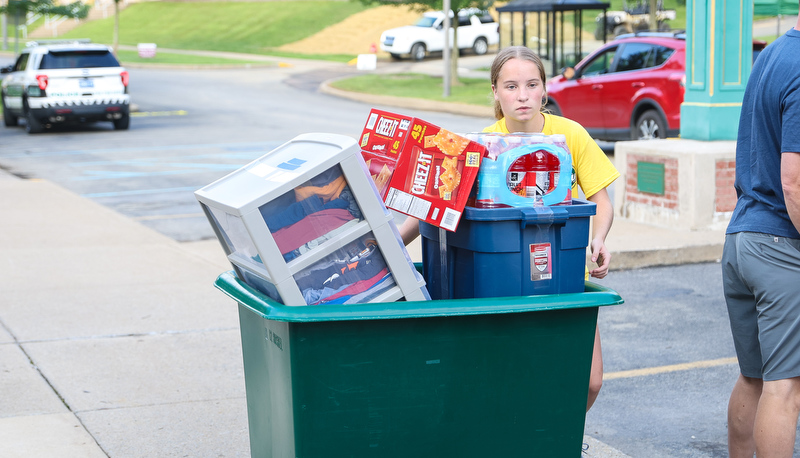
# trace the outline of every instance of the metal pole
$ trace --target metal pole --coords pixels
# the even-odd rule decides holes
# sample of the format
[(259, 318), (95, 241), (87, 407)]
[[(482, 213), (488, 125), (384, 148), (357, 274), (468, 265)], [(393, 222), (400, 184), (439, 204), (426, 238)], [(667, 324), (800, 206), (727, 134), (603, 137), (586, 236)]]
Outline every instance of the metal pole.
[[(8, 23), (7, 14), (2, 14), (0, 17), (0, 24), (1, 32), (3, 39), (2, 50), (8, 50)], [(8, 0), (2, 3), (8, 4)]]
[[(445, 16), (444, 21), (444, 46), (443, 50), (444, 70), (444, 77), (443, 86), (444, 88), (443, 97), (450, 97), (451, 59), (449, 34), (450, 30), (450, 16), (451, 0), (443, 0), (443, 8)], [(441, 293), (443, 298), (449, 298), (449, 280), (447, 258), (447, 244), (446, 240), (447, 236), (445, 229), (439, 227), (440, 270), (441, 280)], [(456, 11), (453, 19), (458, 20)]]
[(564, 25), (564, 11), (560, 11), (560, 53), (559, 64), (557, 70), (558, 73), (564, 65), (565, 60)]
[(542, 40), (541, 35), (541, 12), (537, 11), (537, 45), (537, 53), (540, 57), (542, 56), (541, 47)]
[(444, 22), (443, 21), (444, 35), (443, 60), (444, 64), (443, 89), (443, 97), (449, 97), (451, 92), (450, 90), (451, 80), (451, 63), (450, 40), (449, 35), (451, 22), (449, 17), (451, 5), (450, 0), (444, 0), (443, 4)]
[(0, 18), (0, 28), (2, 29), (1, 33), (3, 38), (2, 50), (8, 50), (8, 38), (7, 19), (7, 15), (3, 14)]
[(578, 10), (576, 23), (577, 33), (578, 38), (576, 43), (577, 47), (575, 59), (575, 65), (581, 60), (582, 56), (582, 10)]
[(515, 33), (514, 28), (514, 24), (515, 12), (511, 11), (513, 12), (510, 12), (510, 39), (509, 46), (514, 46), (514, 35)]
[(552, 13), (552, 26), (551, 30), (552, 38), (552, 46), (549, 47), (552, 49), (551, 63), (552, 65), (552, 74), (553, 76), (557, 74), (557, 26), (557, 14), (554, 10)]
[(523, 21), (522, 26), (522, 44), (527, 47), (529, 47), (528, 40), (527, 22), (528, 20), (528, 12), (526, 11), (527, 12), (523, 12), (522, 21)]

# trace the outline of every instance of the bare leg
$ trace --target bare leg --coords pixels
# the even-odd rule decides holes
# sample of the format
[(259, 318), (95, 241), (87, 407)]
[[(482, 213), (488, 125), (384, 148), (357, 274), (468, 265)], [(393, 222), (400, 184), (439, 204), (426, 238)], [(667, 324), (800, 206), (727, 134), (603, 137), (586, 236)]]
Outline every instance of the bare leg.
[(599, 332), (599, 328), (596, 328), (590, 374), (588, 399), (586, 412), (591, 408), (599, 394), (603, 381), (603, 365), (601, 344)]
[(791, 458), (793, 454), (798, 416), (800, 412), (800, 377), (781, 380), (764, 382), (761, 396), (755, 418), (754, 433), (757, 458)]
[(730, 458), (753, 458), (756, 448), (754, 436), (754, 425), (760, 397), (762, 392), (762, 380), (745, 377), (741, 373), (731, 393), (728, 408), (728, 445)]

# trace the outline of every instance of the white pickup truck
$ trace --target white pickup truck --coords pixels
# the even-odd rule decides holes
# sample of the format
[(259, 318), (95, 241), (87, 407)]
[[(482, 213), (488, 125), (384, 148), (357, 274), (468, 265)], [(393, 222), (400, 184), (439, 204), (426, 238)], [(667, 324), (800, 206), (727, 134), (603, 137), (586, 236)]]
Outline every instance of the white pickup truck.
[[(400, 59), (402, 55), (410, 54), (411, 58), (416, 61), (423, 60), (427, 53), (440, 51), (444, 50), (444, 39), (443, 24), (445, 16), (443, 12), (427, 12), (415, 25), (396, 28), (384, 31), (380, 39), (381, 50), (389, 53), (394, 59)], [(499, 26), (489, 14), (473, 9), (459, 11), (458, 18), (459, 22), (457, 32), (459, 49), (472, 49), (476, 54), (481, 55), (487, 52), (489, 46), (499, 44)], [(453, 43), (453, 31), (451, 26), (449, 41)]]

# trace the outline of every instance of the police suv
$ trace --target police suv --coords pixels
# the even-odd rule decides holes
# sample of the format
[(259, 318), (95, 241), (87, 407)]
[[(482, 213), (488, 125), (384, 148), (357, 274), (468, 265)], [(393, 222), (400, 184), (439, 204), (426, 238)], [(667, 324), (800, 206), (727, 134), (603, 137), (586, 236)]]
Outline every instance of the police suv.
[(24, 118), (27, 132), (38, 133), (54, 123), (110, 121), (117, 130), (128, 129), (130, 121), (129, 109), (130, 101), (128, 92), (129, 74), (120, 64), (108, 46), (88, 43), (84, 40), (71, 42), (29, 43), (12, 66), (0, 69), (0, 73), (7, 74), (0, 85), (0, 98), (5, 126), (9, 127), (18, 125), (19, 118)]

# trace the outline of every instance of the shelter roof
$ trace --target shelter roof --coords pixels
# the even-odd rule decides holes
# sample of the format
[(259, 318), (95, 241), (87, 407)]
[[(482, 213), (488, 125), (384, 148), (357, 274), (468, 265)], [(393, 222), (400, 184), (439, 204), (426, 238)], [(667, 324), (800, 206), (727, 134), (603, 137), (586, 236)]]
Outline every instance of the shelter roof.
[(495, 8), (499, 12), (543, 12), (566, 11), (572, 11), (588, 9), (608, 9), (611, 3), (594, 0), (513, 0), (503, 6)]

